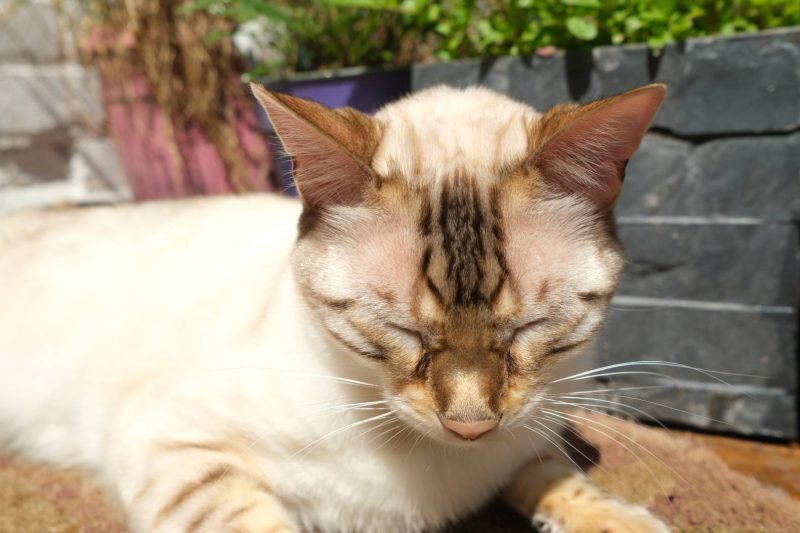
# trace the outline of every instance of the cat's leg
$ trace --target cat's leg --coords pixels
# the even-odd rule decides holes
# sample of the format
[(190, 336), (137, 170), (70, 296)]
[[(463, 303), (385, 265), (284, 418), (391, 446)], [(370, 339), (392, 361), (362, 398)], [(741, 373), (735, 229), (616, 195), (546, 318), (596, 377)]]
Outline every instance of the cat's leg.
[(288, 512), (281, 504), (255, 462), (242, 445), (224, 441), (198, 440), (175, 440), (171, 438), (154, 441), (144, 449), (140, 448), (131, 454), (119, 475), (123, 478), (118, 485), (133, 530), (157, 533), (187, 532), (286, 533), (299, 531)]
[(532, 519), (535, 526), (543, 533), (668, 533), (670, 529), (643, 507), (624, 503), (599, 488), (584, 474), (561, 460), (545, 456), (540, 460), (532, 461), (521, 470), (506, 491), (506, 499), (517, 511)]

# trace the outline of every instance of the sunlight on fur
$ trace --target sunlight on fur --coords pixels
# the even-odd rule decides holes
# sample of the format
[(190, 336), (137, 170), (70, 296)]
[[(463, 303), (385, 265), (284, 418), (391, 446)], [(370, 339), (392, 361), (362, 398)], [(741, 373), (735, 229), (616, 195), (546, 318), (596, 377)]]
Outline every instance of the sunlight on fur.
[(335, 110), (253, 85), (254, 94), (269, 115), (292, 163), (300, 200), (262, 195), (12, 215), (0, 220), (0, 427), (7, 446), (34, 459), (89, 468), (117, 495), (133, 531), (430, 531), (467, 516), (501, 492), (512, 507), (545, 532), (668, 532), (663, 522), (644, 508), (621, 501), (595, 487), (565, 451), (564, 432), (574, 425), (598, 423), (571, 412), (570, 407), (602, 408), (604, 399), (585, 389), (585, 378), (619, 371), (612, 367), (591, 370), (581, 354), (602, 326), (624, 265), (624, 252), (615, 234), (612, 209), (623, 183), (625, 168), (663, 99), (666, 87), (653, 84), (586, 105), (561, 105), (543, 113), (486, 89), (432, 88), (389, 105), (371, 117), (350, 109)]

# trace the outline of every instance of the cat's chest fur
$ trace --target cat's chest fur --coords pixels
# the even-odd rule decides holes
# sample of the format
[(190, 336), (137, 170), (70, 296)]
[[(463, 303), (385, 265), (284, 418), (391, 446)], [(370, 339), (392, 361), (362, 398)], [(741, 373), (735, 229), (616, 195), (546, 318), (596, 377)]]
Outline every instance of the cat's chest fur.
[(297, 513), (311, 526), (315, 525), (325, 531), (415, 531), (436, 528), (469, 514), (498, 493), (528, 455), (519, 448), (522, 442), (498, 447), (478, 453), (459, 452), (415, 446), (416, 436), (409, 437), (404, 444), (391, 450), (375, 449), (379, 442), (366, 437), (359, 443), (335, 453), (335, 460), (298, 464), (296, 470), (291, 463), (285, 465), (288, 478), (294, 480)]

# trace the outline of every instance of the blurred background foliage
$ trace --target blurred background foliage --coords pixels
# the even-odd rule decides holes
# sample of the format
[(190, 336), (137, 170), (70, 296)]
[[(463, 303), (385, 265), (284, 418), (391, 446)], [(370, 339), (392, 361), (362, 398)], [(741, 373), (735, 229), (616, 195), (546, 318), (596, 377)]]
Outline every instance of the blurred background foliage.
[(170, 119), (166, 122), (168, 142), (177, 154), (176, 131), (187, 131), (190, 123), (199, 125), (217, 149), (226, 167), (233, 189), (241, 193), (249, 189), (236, 134), (237, 104), (246, 106), (250, 96), (239, 83), (239, 76), (247, 67), (230, 39), (209, 39), (209, 36), (229, 34), (237, 27), (232, 20), (199, 9), (187, 14), (186, 0), (81, 0), (79, 49), (83, 60), (99, 67), (106, 85), (124, 84), (125, 93), (136, 93), (131, 82), (139, 76), (146, 77), (152, 97)]
[[(253, 75), (288, 76), (296, 72), (357, 66), (378, 67), (401, 67), (413, 62), (440, 60), (446, 61), (472, 57), (532, 54), (544, 46), (565, 49), (584, 48), (602, 45), (644, 42), (657, 51), (668, 43), (692, 37), (733, 33), (800, 24), (800, 0), (457, 0), (438, 2), (423, 0), (193, 0), (183, 11), (203, 11), (233, 21), (238, 27), (232, 34), (239, 48), (250, 57)], [(225, 30), (208, 34), (211, 40), (227, 36)]]
[[(303, 72), (351, 67), (396, 68), (418, 63), (507, 55), (552, 54), (555, 49), (588, 48), (607, 44), (646, 43), (656, 52), (668, 43), (698, 36), (736, 33), (783, 26), (800, 25), (800, 0), (446, 0), (439, 2), (427, 0), (49, 0), (71, 21), (70, 26), (82, 60), (99, 67), (105, 88), (119, 86), (125, 101), (153, 100), (166, 116), (166, 138), (176, 161), (181, 162), (178, 135), (198, 126), (220, 154), (234, 192), (251, 190), (236, 134), (243, 120), (242, 109), (250, 109), (250, 95), (240, 82), (255, 77), (288, 78)], [(9, 10), (34, 0), (11, 0)], [(147, 91), (139, 90), (141, 80), (146, 81)]]

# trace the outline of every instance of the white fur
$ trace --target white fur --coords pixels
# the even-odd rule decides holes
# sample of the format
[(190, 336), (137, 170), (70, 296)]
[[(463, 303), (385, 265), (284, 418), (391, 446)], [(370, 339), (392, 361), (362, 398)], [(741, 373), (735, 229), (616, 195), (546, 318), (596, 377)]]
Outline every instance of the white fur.
[[(153, 465), (152, 444), (167, 441), (207, 441), (233, 435), (257, 457), (253, 467), (277, 490), (297, 521), (327, 531), (413, 531), (436, 526), (476, 509), (502, 487), (534, 451), (527, 435), (504, 436), (472, 448), (450, 448), (412, 434), (380, 448), (372, 439), (382, 430), (366, 432), (367, 425), (323, 437), (347, 424), (380, 412), (329, 409), (338, 404), (375, 399), (377, 393), (368, 387), (340, 384), (323, 376), (338, 376), (374, 383), (378, 375), (331, 344), (318, 330), (301, 303), (288, 263), (299, 204), (267, 195), (62, 213), (16, 215), (0, 221), (0, 435), (12, 447), (37, 460), (85, 466), (97, 472), (128, 504), (154, 471), (168, 471), (176, 483), (190, 481), (198, 475), (190, 460), (181, 467)], [(149, 499), (167, 498), (176, 485), (159, 486)], [(149, 530), (148, 520), (134, 514), (131, 525), (138, 531)]]
[[(245, 530), (261, 530), (283, 516), (310, 530), (381, 532), (430, 530), (474, 511), (504, 487), (545, 444), (519, 425), (506, 424), (474, 443), (463, 442), (440, 426), (433, 412), (425, 423), (409, 415), (394, 420), (383, 410), (343, 408), (347, 404), (388, 400), (400, 412), (404, 402), (389, 396), (377, 366), (334, 343), (303, 303), (295, 272), (330, 299), (353, 297), (360, 284), (396, 283), (391, 288), (402, 295), (412, 283), (402, 275), (415, 247), (413, 231), (391, 222), (375, 247), (366, 235), (380, 229), (367, 208), (335, 207), (328, 215), (325, 238), (304, 239), (290, 265), (300, 204), (293, 200), (259, 195), (123, 207), (15, 215), (0, 220), (0, 440), (34, 459), (91, 468), (113, 489), (128, 512), (133, 531), (182, 531), (203, 508), (193, 497), (159, 522), (159, 510), (218, 461), (220, 452), (199, 449), (165, 453), (170, 444), (229, 442), (238, 450), (224, 462), (268, 484), (275, 497), (262, 490), (243, 493), (262, 500)], [(439, 87), (391, 105), (375, 115), (385, 134), (371, 164), (380, 173), (400, 166), (405, 177), (435, 182), (461, 169), (488, 183), (501, 168), (526, 156), (528, 128), (538, 115), (531, 108), (483, 89), (455, 90)], [(555, 266), (562, 278), (557, 295), (577, 312), (574, 292), (611, 290), (620, 259), (582, 236), (586, 209), (580, 201), (561, 199), (548, 205), (561, 216), (528, 212), (510, 235), (509, 263), (519, 276), (521, 289), (532, 294)], [(218, 480), (218, 504), (235, 506), (236, 482)], [(595, 328), (603, 318), (598, 310), (573, 334), (575, 340)], [(203, 531), (220, 531), (222, 515), (211, 516)], [(556, 377), (570, 373), (575, 357), (560, 364)], [(521, 410), (528, 416), (535, 407), (535, 397)], [(536, 475), (516, 485), (536, 486)], [(339, 190), (324, 188), (320, 202)], [(524, 335), (532, 339), (543, 333), (535, 329)], [(324, 320), (342, 320), (333, 312)], [(374, 264), (389, 265), (376, 272)]]
[(531, 123), (539, 116), (531, 107), (484, 88), (476, 87), (460, 89), (440, 85), (389, 105), (376, 114), (375, 118), (379, 123), (388, 125), (372, 163), (378, 173), (386, 173), (391, 169), (399, 169), (403, 175), (436, 181), (450, 176), (460, 168), (468, 168), (471, 174), (481, 179), (496, 179), (493, 170), (518, 161), (527, 154), (528, 131)]

